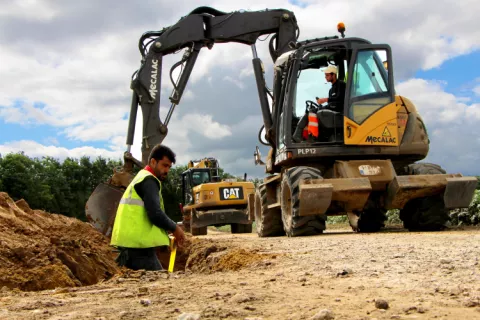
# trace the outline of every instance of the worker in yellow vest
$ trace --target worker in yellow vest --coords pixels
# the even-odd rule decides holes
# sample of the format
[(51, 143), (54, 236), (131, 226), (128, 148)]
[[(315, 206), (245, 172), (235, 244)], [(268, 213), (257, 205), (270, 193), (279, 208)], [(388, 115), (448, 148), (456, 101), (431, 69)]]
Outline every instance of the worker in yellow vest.
[(156, 255), (155, 248), (162, 246), (167, 246), (171, 243), (167, 232), (172, 232), (176, 242), (179, 247), (183, 246), (184, 236), (183, 230), (172, 220), (166, 215), (161, 191), (163, 182), (166, 178), (171, 167), (175, 162), (175, 153), (165, 145), (157, 145), (152, 150), (148, 160), (148, 165), (137, 174), (125, 191), (119, 203), (114, 223), (111, 240), (111, 245), (116, 247), (121, 251), (116, 261), (119, 265), (135, 270), (143, 269), (148, 270), (159, 270), (163, 269)]

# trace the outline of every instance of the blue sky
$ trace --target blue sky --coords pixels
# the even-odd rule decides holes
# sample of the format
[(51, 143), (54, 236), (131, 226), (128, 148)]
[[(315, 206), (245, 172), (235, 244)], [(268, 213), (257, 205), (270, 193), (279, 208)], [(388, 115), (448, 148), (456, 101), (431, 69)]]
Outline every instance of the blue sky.
[(472, 92), (472, 88), (480, 85), (480, 49), (469, 54), (456, 57), (446, 61), (440, 66), (436, 68), (424, 71), (420, 70), (416, 72), (415, 77), (435, 81), (441, 81), (445, 82), (443, 87), (445, 91), (454, 94), (459, 97), (463, 97), (470, 98), (474, 101), (480, 101), (480, 96), (476, 95)]

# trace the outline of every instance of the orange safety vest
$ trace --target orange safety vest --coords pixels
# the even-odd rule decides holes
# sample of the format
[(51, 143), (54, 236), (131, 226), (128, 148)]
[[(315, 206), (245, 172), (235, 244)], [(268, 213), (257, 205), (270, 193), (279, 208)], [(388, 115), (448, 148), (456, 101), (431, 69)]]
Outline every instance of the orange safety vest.
[(314, 138), (318, 138), (319, 133), (318, 126), (318, 119), (316, 113), (312, 112), (308, 112), (308, 125), (304, 128), (303, 132), (303, 136), (306, 140), (310, 135), (316, 137)]

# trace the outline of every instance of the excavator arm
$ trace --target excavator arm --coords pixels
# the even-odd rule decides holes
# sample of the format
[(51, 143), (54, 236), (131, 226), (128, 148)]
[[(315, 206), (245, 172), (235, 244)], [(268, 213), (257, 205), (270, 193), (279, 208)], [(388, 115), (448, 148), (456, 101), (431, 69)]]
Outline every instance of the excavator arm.
[[(209, 7), (199, 7), (180, 19), (177, 23), (158, 31), (144, 32), (139, 41), (139, 49), (142, 56), (140, 68), (132, 75), (131, 88), (133, 90), (127, 135), (127, 150), (124, 154), (124, 164), (122, 168), (115, 168), (114, 173), (108, 182), (99, 184), (86, 203), (86, 215), (88, 220), (105, 235), (110, 235), (117, 207), (124, 190), (133, 178), (133, 165), (140, 167), (146, 165), (152, 148), (156, 145), (162, 143), (168, 132), (168, 125), (175, 108), (179, 104), (200, 51), (204, 47), (211, 49), (215, 43), (234, 42), (252, 46), (253, 60), (252, 60), (267, 141), (274, 147), (275, 135), (272, 124), (272, 114), (268, 100), (269, 94), (273, 102), (272, 111), (276, 108), (275, 104), (280, 102), (275, 98), (280, 92), (281, 76), (276, 74), (272, 94), (266, 87), (263, 64), (257, 55), (255, 44), (261, 35), (273, 34), (268, 45), (273, 63), (282, 54), (295, 48), (299, 34), (296, 18), (293, 12), (282, 9), (255, 11), (238, 11), (226, 13)], [(160, 108), (162, 69), (162, 61), (164, 56), (175, 53), (182, 49), (186, 49), (181, 59), (170, 68), (170, 79), (173, 85), (173, 90), (169, 98), (171, 105), (163, 122), (160, 117)], [(142, 142), (142, 160), (135, 159), (131, 153), (134, 137), (136, 119), (139, 104), (142, 110), (143, 119)], [(177, 67), (182, 67), (176, 82), (172, 79), (173, 72)]]
[[(132, 144), (138, 104), (143, 110), (142, 162), (146, 163), (150, 151), (153, 146), (162, 142), (166, 136), (168, 131), (167, 127), (175, 107), (179, 104), (200, 51), (204, 47), (211, 49), (215, 43), (235, 42), (252, 46), (253, 60), (253, 65), (262, 113), (268, 141), (273, 145), (272, 133), (272, 118), (269, 106), (262, 64), (256, 53), (255, 42), (261, 35), (274, 34), (270, 41), (270, 54), (273, 61), (282, 54), (292, 49), (296, 43), (298, 36), (298, 26), (293, 12), (282, 9), (247, 12), (238, 11), (227, 13), (207, 7), (199, 7), (181, 19), (175, 24), (160, 31), (151, 31), (143, 34), (139, 41), (139, 49), (142, 55), (141, 67), (134, 73), (131, 84), (133, 92), (127, 139), (127, 144), (129, 151)], [(173, 65), (170, 71), (170, 78), (174, 88), (169, 98), (171, 106), (163, 122), (159, 116), (162, 68), (162, 57), (176, 52), (182, 49), (186, 49), (181, 60)], [(182, 65), (182, 69), (177, 82), (172, 79), (173, 70)], [(273, 88), (274, 92), (279, 88)]]

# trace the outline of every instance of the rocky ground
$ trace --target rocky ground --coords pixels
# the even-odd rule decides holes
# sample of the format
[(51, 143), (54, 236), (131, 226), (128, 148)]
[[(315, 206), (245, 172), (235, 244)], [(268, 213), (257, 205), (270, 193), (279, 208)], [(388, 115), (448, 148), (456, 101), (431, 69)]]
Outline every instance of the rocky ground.
[[(346, 228), (331, 227), (327, 233), (319, 236), (294, 238), (258, 238), (256, 234), (233, 234), (210, 230), (208, 235), (191, 238), (184, 250), (178, 253), (175, 273), (116, 270), (112, 275), (102, 270), (105, 279), (95, 284), (83, 285), (75, 281), (44, 290), (32, 289), (28, 287), (16, 288), (10, 283), (4, 283), (0, 291), (0, 319), (480, 319), (480, 228), (459, 228), (441, 232), (415, 233), (392, 227), (376, 234), (357, 234)], [(78, 279), (85, 272), (92, 275), (90, 269), (78, 264), (77, 274), (66, 272), (70, 279)], [(99, 266), (109, 266), (113, 257), (105, 255)], [(62, 241), (51, 243), (52, 252), (59, 252)], [(70, 270), (61, 259), (51, 259), (54, 266), (64, 265)], [(58, 275), (44, 272), (41, 279), (51, 279)], [(169, 252), (161, 252), (161, 256), (165, 268)], [(30, 271), (24, 264), (17, 274)], [(0, 265), (7, 260), (0, 250)], [(75, 262), (78, 255), (69, 254)], [(101, 248), (107, 248), (96, 239)], [(4, 249), (7, 245), (3, 243), (0, 247)]]

